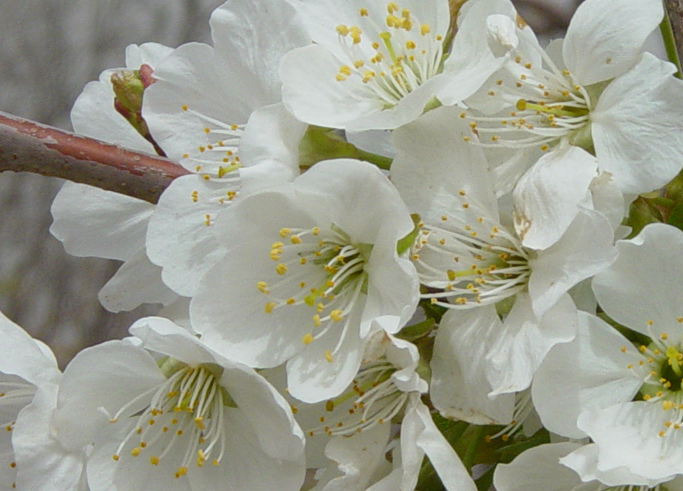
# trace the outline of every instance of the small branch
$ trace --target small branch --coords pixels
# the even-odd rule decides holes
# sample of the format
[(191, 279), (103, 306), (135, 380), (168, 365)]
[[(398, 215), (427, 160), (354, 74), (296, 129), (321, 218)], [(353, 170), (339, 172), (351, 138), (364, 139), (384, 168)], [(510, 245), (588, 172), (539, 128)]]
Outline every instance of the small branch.
[(157, 202), (160, 195), (172, 180), (189, 172), (177, 164), (167, 159), (121, 148), (117, 146), (67, 132), (0, 112), (0, 171), (30, 172), (52, 177), (58, 177), (116, 192), (153, 203)]
[[(680, 72), (680, 63), (683, 62), (683, 0), (664, 0), (664, 4), (670, 27), (673, 34), (673, 40), (675, 44), (676, 52), (679, 63), (675, 63), (679, 68), (679, 74)], [(671, 59), (672, 53), (669, 52), (669, 48), (667, 45), (667, 53)], [(663, 32), (666, 43), (666, 32)], [(666, 19), (664, 19), (664, 23), (666, 23)], [(663, 26), (666, 28), (669, 26)]]

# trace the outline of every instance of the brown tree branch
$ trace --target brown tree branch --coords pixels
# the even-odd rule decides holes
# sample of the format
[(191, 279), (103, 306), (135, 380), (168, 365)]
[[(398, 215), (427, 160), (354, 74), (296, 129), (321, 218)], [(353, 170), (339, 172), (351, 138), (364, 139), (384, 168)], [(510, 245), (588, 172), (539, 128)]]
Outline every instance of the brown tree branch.
[(53, 177), (58, 177), (116, 192), (153, 203), (157, 202), (160, 195), (172, 180), (189, 172), (179, 165), (167, 159), (137, 152), (33, 122), (0, 112), (0, 171), (30, 172)]

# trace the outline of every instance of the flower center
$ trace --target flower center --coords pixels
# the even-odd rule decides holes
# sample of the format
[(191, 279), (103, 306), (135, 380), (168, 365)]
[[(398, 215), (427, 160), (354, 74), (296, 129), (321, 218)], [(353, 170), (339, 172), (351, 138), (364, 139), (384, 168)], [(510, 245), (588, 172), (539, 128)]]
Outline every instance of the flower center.
[[(343, 333), (349, 325), (348, 316), (367, 291), (367, 274), (364, 268), (372, 250), (372, 245), (353, 243), (350, 237), (341, 229), (332, 223), (329, 230), (323, 231), (318, 226), (309, 229), (293, 228), (282, 228), (279, 232), (280, 239), (271, 245), (270, 259), (276, 262), (275, 271), (277, 278), (276, 282), (257, 281), (257, 289), (269, 298), (264, 307), (264, 311), (269, 314), (278, 309), (290, 306), (305, 306), (314, 310), (312, 317), (312, 324), (316, 331), (306, 334), (301, 341), (307, 345), (327, 334), (332, 326), (343, 321)], [(325, 351), (325, 358), (331, 362), (336, 351), (343, 339), (342, 334), (336, 349)]]
[[(461, 214), (442, 215), (440, 223), (420, 224), (421, 231), (414, 243), (411, 256), (422, 284), (437, 291), (423, 294), (422, 298), (429, 298), (431, 303), (448, 308), (469, 308), (496, 303), (521, 291), (526, 287), (530, 274), (529, 257), (518, 239), (497, 223), (484, 216), (471, 219), (469, 211)], [(464, 210), (470, 210), (470, 203), (463, 202)], [(461, 190), (461, 196), (466, 196)]]
[[(680, 429), (683, 423), (683, 343), (672, 343), (667, 333), (663, 332), (658, 335), (654, 330), (652, 321), (647, 321), (647, 329), (652, 342), (647, 346), (642, 344), (638, 349), (638, 354), (632, 354), (622, 346), (621, 351), (634, 360), (626, 366), (644, 380), (637, 398), (656, 405), (663, 411), (670, 414), (664, 423), (664, 427), (659, 429), (658, 436), (664, 437), (675, 431)], [(678, 317), (677, 324), (683, 324), (683, 317)]]
[(545, 66), (539, 66), (523, 59), (518, 53), (513, 62), (507, 65), (507, 76), (496, 81), (487, 94), (488, 98), (501, 100), (516, 109), (505, 116), (483, 117), (462, 112), (461, 118), (469, 117), (471, 121), (470, 126), (474, 134), (480, 138), (480, 145), (487, 147), (503, 147), (513, 149), (537, 147), (546, 152), (563, 137), (575, 135), (590, 122), (591, 99), (585, 88), (575, 84), (569, 70), (559, 70), (547, 54), (539, 46), (538, 51), (541, 55)]
[[(164, 383), (145, 392), (124, 405), (110, 421), (116, 424), (122, 416), (132, 427), (112, 457), (117, 462), (125, 453), (136, 459), (142, 453), (149, 454), (149, 463), (156, 466), (165, 458), (180, 459), (174, 477), (185, 476), (193, 460), (198, 468), (208, 461), (218, 466), (224, 455), (226, 442), (224, 412), (226, 406), (235, 407), (234, 402), (218, 382), (223, 368), (210, 364), (192, 367), (171, 359), (165, 359), (161, 366), (163, 373), (171, 372)], [(135, 411), (146, 400), (151, 400), (149, 404), (141, 410)]]
[(337, 398), (327, 401), (325, 408), (327, 414), (319, 418), (321, 425), (308, 431), (308, 435), (324, 434), (331, 436), (349, 436), (369, 429), (379, 424), (391, 421), (403, 408), (410, 395), (398, 389), (393, 382), (392, 375), (396, 370), (395, 366), (384, 359), (373, 362), (364, 364), (359, 371), (351, 387)]
[[(363, 27), (342, 25), (336, 27), (340, 44), (350, 63), (341, 65), (336, 76), (336, 81), (343, 82), (350, 77), (358, 77), (371, 97), (380, 99), (387, 108), (393, 107), (404, 97), (429, 79), (441, 72), (443, 59), (443, 36), (439, 34), (432, 34), (430, 25), (422, 23), (407, 9), (400, 9), (396, 3), (390, 1), (387, 5), (387, 15), (381, 28), (369, 15), (368, 9), (362, 7), (359, 11)], [(366, 35), (374, 40), (369, 46), (363, 43), (363, 37)]]

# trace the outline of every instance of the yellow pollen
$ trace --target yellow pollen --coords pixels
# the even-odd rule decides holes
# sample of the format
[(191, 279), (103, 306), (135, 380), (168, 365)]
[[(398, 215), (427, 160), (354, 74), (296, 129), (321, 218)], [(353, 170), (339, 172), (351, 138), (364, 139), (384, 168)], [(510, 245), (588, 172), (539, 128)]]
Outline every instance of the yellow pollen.
[(119, 457), (120, 459), (119, 455), (113, 455), (112, 458), (114, 461), (119, 461)]
[(347, 26), (342, 24), (343, 25), (340, 25), (336, 26), (336, 30), (339, 35), (344, 36), (348, 35), (349, 31), (348, 27)]
[(660, 431), (658, 434), (659, 437), (663, 437), (665, 436), (665, 432), (664, 431)]
[(260, 292), (264, 294), (268, 294), (269, 292), (267, 283), (262, 281), (258, 281), (260, 282), (257, 282), (257, 288)]
[(343, 75), (347, 76), (351, 75), (351, 69), (350, 67), (346, 65), (342, 65), (339, 69), (339, 73)]
[(279, 263), (276, 267), (276, 272), (280, 275), (284, 275), (288, 270), (288, 269), (285, 264), (281, 263)]
[(187, 474), (187, 468), (185, 467), (179, 467), (176, 472), (174, 476), (177, 478), (178, 478)]
[[(281, 230), (280, 228), (279, 234), (282, 238), (286, 238), (291, 232), (291, 229), (287, 228), (282, 228)], [(276, 245), (280, 246), (283, 245), (282, 242), (275, 242), (272, 247), (275, 247)]]
[(416, 45), (414, 41), (408, 40), (405, 45), (407, 50), (408, 49), (411, 50), (411, 49), (415, 49)]
[(399, 10), (399, 9), (398, 5), (394, 2), (389, 2), (387, 5), (387, 11), (389, 14), (393, 14), (395, 12)]
[(291, 243), (294, 244), (300, 244), (301, 242), (301, 241), (300, 237), (296, 235), (292, 235), (290, 238)]
[(289, 298), (286, 300), (286, 304), (288, 305), (292, 305), (296, 303), (296, 300), (293, 298)]
[(361, 36), (362, 32), (360, 28), (356, 26), (353, 26), (349, 28), (350, 35), (352, 40), (354, 44), (359, 44), (361, 41)]
[(309, 333), (305, 335), (304, 335), (302, 339), (303, 344), (306, 345), (307, 345), (314, 341), (314, 337)]
[(360, 8), (359, 13), (359, 14), (361, 17), (365, 17), (369, 15), (368, 10), (365, 8)]
[(337, 309), (330, 311), (330, 317), (334, 322), (338, 322), (342, 320), (343, 316), (341, 310)]
[(131, 450), (131, 454), (133, 457), (137, 457), (139, 454), (142, 448), (136, 447)]
[(320, 316), (317, 314), (313, 316), (313, 320), (315, 327), (319, 327), (321, 324)]
[(187, 111), (188, 110), (188, 106), (183, 104), (181, 107), (181, 108), (183, 111)]
[(662, 409), (666, 411), (666, 410), (670, 410), (673, 406), (673, 403), (670, 401), (663, 401), (662, 404)]
[(665, 340), (667, 340), (668, 339), (668, 335), (666, 333), (662, 333), (661, 335), (660, 333), (660, 339)]
[(324, 354), (324, 356), (327, 362), (331, 363), (333, 362), (333, 358), (331, 353), (330, 350), (326, 350)]
[(153, 457), (150, 457), (150, 464), (155, 465), (155, 466), (159, 464), (159, 457), (155, 456), (151, 456)]
[(269, 302), (265, 304), (264, 309), (265, 313), (269, 314), (272, 313), (273, 310), (276, 305), (275, 302)]
[(420, 27), (420, 32), (422, 36), (424, 36), (429, 33), (431, 32), (430, 26), (427, 24), (422, 24)]
[(346, 80), (346, 78), (345, 76), (340, 74), (336, 74), (335, 77), (336, 80), (341, 82)]

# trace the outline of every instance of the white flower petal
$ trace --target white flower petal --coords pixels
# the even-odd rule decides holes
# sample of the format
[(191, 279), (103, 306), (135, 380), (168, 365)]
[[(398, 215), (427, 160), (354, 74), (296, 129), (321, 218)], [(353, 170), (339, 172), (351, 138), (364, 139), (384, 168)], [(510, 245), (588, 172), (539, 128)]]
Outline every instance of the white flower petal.
[(178, 294), (191, 297), (196, 293), (201, 278), (210, 267), (223, 257), (225, 251), (214, 235), (210, 225), (220, 211), (230, 204), (226, 191), (237, 191), (237, 185), (208, 181), (197, 175), (188, 175), (175, 179), (164, 191), (150, 220), (147, 235), (147, 254), (152, 262), (162, 267), (162, 277), (164, 282)]
[(160, 303), (166, 305), (171, 303), (177, 299), (178, 295), (167, 287), (161, 280), (161, 268), (151, 263), (144, 249), (140, 249), (130, 259), (126, 261), (100, 291), (98, 297), (102, 305), (108, 310), (112, 312), (129, 311), (145, 303)]
[(568, 29), (563, 48), (564, 61), (578, 83), (585, 86), (621, 75), (634, 64), (648, 36), (660, 23), (664, 14), (661, 1), (657, 0), (634, 1), (630, 0), (586, 0), (575, 12)]
[(18, 488), (36, 491), (86, 491), (88, 487), (85, 480), (85, 448), (72, 448), (62, 446), (61, 435), (52, 427), (51, 416), (56, 405), (58, 385), (46, 384), (39, 387), (32, 403), (22, 411), (17, 418), (12, 438), (17, 464), (17, 475), (16, 480)]
[(429, 112), (415, 121), (395, 131), (392, 139), (398, 153), (392, 164), (391, 177), (411, 212), (419, 213), (424, 220), (440, 220), (445, 210), (455, 207), (460, 207), (460, 202), (457, 198), (461, 190), (478, 200), (490, 216), (497, 216), (497, 203), (493, 191), (485, 157), (480, 147), (463, 141), (463, 137), (470, 133), (470, 129), (466, 122), (460, 117), (461, 109), (444, 107)]
[[(680, 259), (683, 251), (683, 232), (671, 226), (663, 224), (650, 224), (636, 238), (626, 241), (620, 241), (616, 244), (620, 255), (610, 268), (596, 275), (593, 281), (593, 288), (599, 303), (608, 315), (616, 321), (646, 335), (666, 333), (674, 339), (680, 338), (680, 325), (677, 319), (683, 316), (680, 298), (681, 279), (683, 275), (683, 264)], [(653, 323), (652, 328), (648, 327), (651, 320)]]
[(556, 304), (546, 312), (542, 319), (537, 319), (531, 308), (531, 300), (527, 294), (518, 294), (514, 305), (504, 322), (500, 333), (489, 353), (486, 374), (493, 389), (490, 396), (519, 391), (528, 387), (536, 370), (550, 349), (557, 344), (571, 341), (576, 336), (577, 324), (576, 309), (568, 294), (563, 295)]
[(578, 426), (589, 435), (599, 448), (598, 470), (605, 471), (624, 466), (632, 473), (655, 482), (661, 482), (671, 479), (683, 465), (683, 433), (674, 430), (670, 431), (662, 438), (657, 433), (666, 429), (665, 423), (672, 417), (668, 412), (661, 409), (661, 403), (641, 401), (615, 405), (604, 409), (592, 408), (585, 411), (579, 416)]
[(678, 117), (683, 111), (683, 99), (679, 98), (683, 87), (683, 82), (673, 77), (676, 69), (672, 64), (658, 59), (649, 53), (645, 53), (634, 68), (611, 82), (603, 92), (591, 116), (593, 141), (601, 169), (613, 174), (615, 183), (623, 193), (638, 193), (647, 192), (665, 185), (680, 171), (683, 160), (683, 130)]
[(569, 490), (584, 491), (597, 491), (601, 490), (601, 484), (597, 482), (593, 484), (580, 487), (581, 481), (579, 474), (559, 464), (559, 459), (577, 448), (579, 444), (566, 442), (566, 443), (546, 444), (531, 448), (520, 455), (510, 464), (499, 464), (496, 468), (494, 476), (494, 487), (499, 491), (528, 491), (532, 490), (555, 491), (565, 491)]
[(572, 342), (558, 345), (550, 352), (535, 374), (532, 390), (534, 405), (545, 427), (552, 432), (571, 438), (582, 438), (587, 435), (575, 425), (581, 411), (589, 407), (605, 408), (613, 404), (630, 401), (639, 390), (644, 376), (627, 368), (630, 359), (622, 350), (622, 345), (631, 356), (638, 353), (632, 344), (614, 329), (598, 318), (579, 311), (579, 331), (576, 339)]
[(277, 73), (281, 58), (287, 52), (310, 43), (310, 39), (302, 22), (293, 7), (285, 0), (252, 0), (248, 2), (227, 2), (214, 11), (210, 21), (216, 56), (215, 62), (227, 68), (223, 85), (230, 97), (243, 102), (253, 110), (281, 101), (280, 82)]
[(518, 182), (514, 192), (514, 206), (515, 228), (524, 246), (533, 249), (545, 249), (556, 243), (569, 227), (579, 211), (579, 205), (585, 198), (591, 183), (596, 174), (598, 163), (596, 159), (583, 149), (567, 145), (566, 147), (555, 150), (543, 156)]
[(432, 377), (430, 387), (430, 396), (434, 405), (445, 418), (468, 421), (473, 424), (506, 424), (511, 421), (514, 402), (514, 394), (503, 395), (493, 399), (488, 397), (491, 387), (486, 377), (487, 354), (493, 341), (502, 327), (494, 306), (487, 306), (479, 309), (463, 310), (449, 310), (442, 319), (434, 344), (434, 349), (431, 363)]
[(529, 282), (529, 292), (535, 314), (539, 317), (543, 316), (571, 287), (605, 269), (615, 260), (617, 253), (613, 245), (614, 233), (606, 218), (597, 211), (582, 209), (568, 228), (560, 240), (547, 249), (539, 252), (536, 258), (529, 261), (532, 272)]
[(130, 258), (144, 246), (144, 240), (149, 218), (154, 209), (154, 205), (138, 199), (93, 187), (66, 181), (54, 201), (51, 209), (54, 220), (49, 232), (61, 241), (69, 254), (81, 257), (101, 257), (109, 259), (126, 260)]

